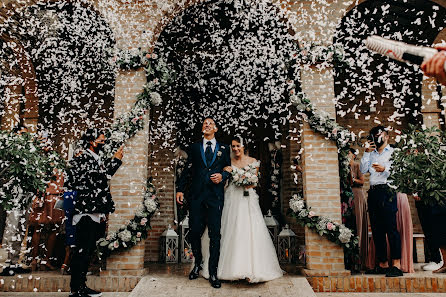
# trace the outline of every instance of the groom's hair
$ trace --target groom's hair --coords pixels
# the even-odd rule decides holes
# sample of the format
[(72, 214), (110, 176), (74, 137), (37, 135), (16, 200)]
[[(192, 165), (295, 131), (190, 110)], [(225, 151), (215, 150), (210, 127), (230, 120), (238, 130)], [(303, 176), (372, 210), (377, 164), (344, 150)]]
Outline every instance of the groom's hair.
[(215, 126), (219, 127), (218, 126), (218, 125), (216, 121), (213, 117), (209, 116), (208, 116), (204, 118), (203, 117), (202, 123), (203, 123), (208, 119), (212, 120), (215, 124)]

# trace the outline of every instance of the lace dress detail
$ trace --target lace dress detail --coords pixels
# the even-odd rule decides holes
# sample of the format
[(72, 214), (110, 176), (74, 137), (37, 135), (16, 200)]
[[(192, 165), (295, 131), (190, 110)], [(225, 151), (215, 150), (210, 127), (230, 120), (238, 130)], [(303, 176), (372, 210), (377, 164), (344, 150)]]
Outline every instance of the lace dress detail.
[[(245, 187), (236, 186), (231, 182), (225, 192), (225, 202), (222, 215), (221, 240), (221, 244), (220, 255), (217, 274), (220, 279), (227, 280), (235, 280), (246, 279), (253, 283), (269, 281), (283, 276), (283, 272), (279, 265), (275, 248), (266, 226), (264, 220), (259, 204), (259, 197), (254, 189), (248, 189), (249, 196), (244, 196)], [(202, 274), (205, 278), (209, 277), (208, 269), (209, 247), (209, 239), (207, 229), (202, 238), (202, 251), (204, 260)], [(260, 161), (256, 161), (242, 168), (232, 165), (233, 170), (242, 170), (257, 174), (257, 170), (260, 165)]]

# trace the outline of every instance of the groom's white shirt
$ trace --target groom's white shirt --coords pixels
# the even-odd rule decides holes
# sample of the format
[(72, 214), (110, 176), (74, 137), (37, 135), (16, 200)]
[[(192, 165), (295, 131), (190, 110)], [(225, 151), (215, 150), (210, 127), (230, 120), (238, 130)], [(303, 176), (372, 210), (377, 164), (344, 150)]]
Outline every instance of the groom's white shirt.
[(212, 145), (211, 143), (212, 152), (214, 152), (216, 147), (216, 141), (215, 136), (213, 139), (209, 140), (208, 140), (205, 138), (203, 138), (203, 149), (205, 153), (207, 146), (207, 142), (210, 141), (211, 141)]

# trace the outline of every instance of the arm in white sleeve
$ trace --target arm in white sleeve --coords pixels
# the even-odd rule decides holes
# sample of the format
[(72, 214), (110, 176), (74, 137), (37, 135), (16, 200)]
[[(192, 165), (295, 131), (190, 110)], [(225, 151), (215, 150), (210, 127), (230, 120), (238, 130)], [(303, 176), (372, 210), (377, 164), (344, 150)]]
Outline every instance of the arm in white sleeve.
[(364, 152), (363, 157), (361, 159), (360, 166), (360, 170), (362, 174), (365, 174), (370, 171), (369, 170), (371, 165), (370, 162), (370, 152)]
[(388, 160), (383, 163), (385, 164), (381, 164), (385, 167), (385, 170), (381, 173), (384, 175), (386, 179), (389, 178), (390, 174), (390, 170), (391, 168), (392, 162), (389, 157), (389, 159)]

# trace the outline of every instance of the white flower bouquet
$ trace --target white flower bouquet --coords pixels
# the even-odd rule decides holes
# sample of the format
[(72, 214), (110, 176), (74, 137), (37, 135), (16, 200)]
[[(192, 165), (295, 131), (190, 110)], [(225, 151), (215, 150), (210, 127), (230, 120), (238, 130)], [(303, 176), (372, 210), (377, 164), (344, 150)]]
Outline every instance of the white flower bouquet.
[(235, 186), (241, 187), (245, 188), (244, 194), (244, 196), (249, 196), (249, 192), (245, 189), (252, 186), (257, 186), (259, 182), (259, 178), (257, 172), (257, 168), (252, 166), (246, 166), (247, 170), (234, 167), (231, 173), (232, 175), (232, 181)]

